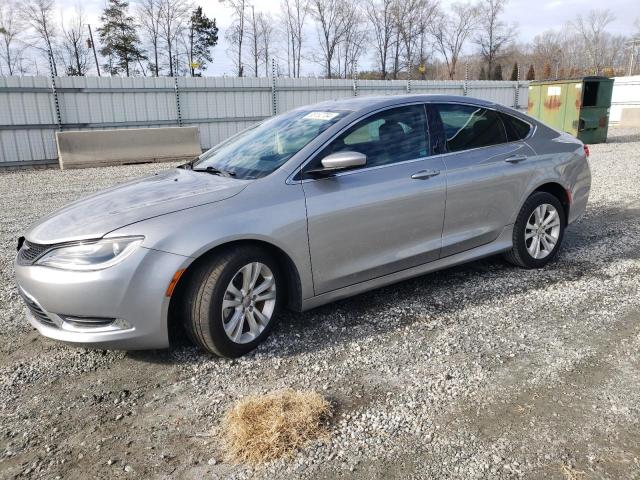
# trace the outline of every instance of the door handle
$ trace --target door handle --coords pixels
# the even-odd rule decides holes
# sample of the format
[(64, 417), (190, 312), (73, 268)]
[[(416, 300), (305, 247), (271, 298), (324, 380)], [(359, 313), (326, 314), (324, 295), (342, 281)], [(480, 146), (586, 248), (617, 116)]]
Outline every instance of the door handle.
[(518, 163), (527, 159), (526, 155), (519, 154), (515, 154), (510, 156), (505, 159), (505, 162), (512, 163)]
[(422, 180), (431, 178), (440, 174), (440, 170), (423, 170), (415, 173), (410, 177), (413, 179), (420, 179)]

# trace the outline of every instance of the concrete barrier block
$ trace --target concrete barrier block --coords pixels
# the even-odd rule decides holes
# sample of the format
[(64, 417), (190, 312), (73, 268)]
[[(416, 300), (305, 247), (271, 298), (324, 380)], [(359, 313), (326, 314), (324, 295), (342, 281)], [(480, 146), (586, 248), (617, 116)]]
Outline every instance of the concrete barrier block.
[(622, 111), (619, 125), (622, 127), (640, 127), (640, 108), (636, 107), (637, 108), (623, 108)]
[(91, 167), (153, 162), (187, 160), (201, 154), (198, 127), (171, 127), (169, 128), (147, 128), (56, 132), (56, 139), (60, 169)]

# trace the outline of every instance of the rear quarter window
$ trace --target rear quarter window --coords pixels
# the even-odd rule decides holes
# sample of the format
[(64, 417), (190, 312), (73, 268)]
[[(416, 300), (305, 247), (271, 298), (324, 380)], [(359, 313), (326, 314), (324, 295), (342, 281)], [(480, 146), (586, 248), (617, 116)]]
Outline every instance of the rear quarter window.
[(522, 140), (528, 136), (532, 127), (527, 123), (506, 113), (501, 113), (502, 120), (505, 127), (506, 132), (508, 141), (515, 141)]

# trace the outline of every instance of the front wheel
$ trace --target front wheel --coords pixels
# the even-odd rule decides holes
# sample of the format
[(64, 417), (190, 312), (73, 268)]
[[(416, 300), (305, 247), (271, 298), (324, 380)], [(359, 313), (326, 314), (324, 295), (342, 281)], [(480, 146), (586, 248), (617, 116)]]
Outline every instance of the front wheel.
[(564, 208), (556, 196), (546, 192), (536, 192), (527, 199), (520, 211), (515, 223), (513, 233), (513, 245), (512, 250), (505, 254), (505, 258), (512, 264), (526, 268), (541, 268), (551, 261), (557, 254), (563, 238), (566, 222)]
[(223, 357), (238, 357), (252, 350), (268, 336), (278, 312), (283, 291), (278, 265), (268, 253), (262, 250), (248, 247), (239, 248), (220, 253), (198, 267), (191, 278), (186, 297), (186, 330), (193, 341), (205, 350)]

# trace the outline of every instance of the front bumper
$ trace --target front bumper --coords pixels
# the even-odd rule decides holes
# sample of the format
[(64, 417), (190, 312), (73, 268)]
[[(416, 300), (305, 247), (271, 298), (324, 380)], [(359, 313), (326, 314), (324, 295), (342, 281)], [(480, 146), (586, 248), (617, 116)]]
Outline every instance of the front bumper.
[[(126, 350), (164, 348), (169, 346), (167, 315), (170, 298), (164, 294), (176, 271), (186, 267), (190, 259), (180, 255), (139, 247), (134, 253), (119, 264), (103, 270), (86, 272), (69, 271), (34, 265), (26, 266), (15, 264), (16, 278), (21, 294), (29, 306), (28, 320), (44, 336), (64, 342), (95, 348), (122, 349)], [(65, 321), (69, 318), (115, 319), (107, 325), (83, 326), (71, 321)]]

